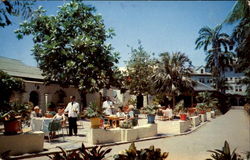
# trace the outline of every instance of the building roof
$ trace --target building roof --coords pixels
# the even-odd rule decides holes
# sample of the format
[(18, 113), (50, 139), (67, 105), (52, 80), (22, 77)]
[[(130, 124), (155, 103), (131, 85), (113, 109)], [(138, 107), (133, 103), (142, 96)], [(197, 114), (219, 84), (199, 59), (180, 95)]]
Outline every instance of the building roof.
[(196, 91), (212, 91), (210, 92), (215, 91), (217, 90), (215, 89), (214, 88), (207, 85), (198, 81), (194, 81), (196, 82), (196, 86), (195, 84), (194, 89)]
[(38, 68), (37, 67), (29, 66), (25, 64), (19, 60), (3, 57), (0, 56), (0, 70), (1, 70), (8, 73), (10, 75), (16, 77), (24, 78), (33, 79), (43, 80), (45, 78), (42, 75), (42, 71)]

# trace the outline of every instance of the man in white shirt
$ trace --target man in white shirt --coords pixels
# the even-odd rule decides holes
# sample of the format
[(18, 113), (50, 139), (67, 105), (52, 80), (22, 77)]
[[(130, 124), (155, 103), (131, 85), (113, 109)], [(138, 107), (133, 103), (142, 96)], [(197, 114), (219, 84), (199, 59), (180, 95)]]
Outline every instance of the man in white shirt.
[(111, 108), (113, 104), (109, 97), (106, 97), (106, 99), (103, 103), (103, 106), (102, 106), (104, 110), (104, 113), (107, 115), (112, 115), (112, 109)]
[(68, 114), (69, 128), (69, 136), (72, 136), (72, 130), (74, 130), (75, 137), (77, 134), (77, 118), (80, 111), (79, 103), (75, 102), (75, 96), (70, 96), (70, 101), (67, 106), (65, 110), (65, 112), (69, 113)]

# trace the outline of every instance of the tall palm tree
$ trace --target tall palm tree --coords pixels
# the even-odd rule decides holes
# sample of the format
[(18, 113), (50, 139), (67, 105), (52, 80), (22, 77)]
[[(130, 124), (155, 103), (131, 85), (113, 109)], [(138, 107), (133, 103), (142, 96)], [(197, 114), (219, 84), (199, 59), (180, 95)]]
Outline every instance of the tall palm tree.
[(235, 4), (231, 11), (229, 13), (227, 17), (224, 22), (225, 23), (230, 23), (230, 24), (235, 22), (239, 20), (241, 20), (245, 18), (250, 17), (250, 4), (248, 0), (238, 0)]
[(192, 91), (193, 89), (193, 82), (190, 77), (191, 71), (191, 62), (187, 56), (183, 53), (178, 52), (171, 54), (167, 52), (160, 54), (160, 60), (156, 62), (156, 66), (153, 73), (152, 80), (153, 83), (153, 87), (156, 93), (162, 93), (167, 95), (165, 96), (171, 96), (173, 100), (173, 106), (175, 106), (175, 97), (179, 95), (188, 91)]
[[(196, 46), (196, 49), (201, 49), (203, 46), (204, 51), (209, 55), (207, 56), (211, 58), (209, 59), (213, 62), (214, 66), (213, 68), (210, 68), (213, 74), (216, 78), (217, 79), (216, 84), (217, 84), (216, 87), (218, 91), (218, 80), (221, 76), (223, 72), (222, 68), (223, 64), (220, 63), (223, 61), (220, 61), (221, 58), (224, 53), (224, 55), (229, 52), (228, 51), (232, 49), (232, 43), (231, 39), (229, 35), (225, 33), (220, 33), (222, 27), (223, 26), (219, 25), (212, 29), (208, 27), (204, 27), (199, 30), (199, 36), (196, 40), (195, 42)], [(227, 58), (227, 56), (223, 56), (225, 58)]]

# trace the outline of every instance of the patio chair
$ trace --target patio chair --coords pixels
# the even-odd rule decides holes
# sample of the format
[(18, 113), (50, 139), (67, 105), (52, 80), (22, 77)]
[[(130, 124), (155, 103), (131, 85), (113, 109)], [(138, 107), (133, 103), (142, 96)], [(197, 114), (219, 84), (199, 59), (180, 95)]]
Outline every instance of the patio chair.
[[(48, 129), (51, 133), (55, 132), (59, 133), (60, 129), (62, 132), (63, 140), (64, 142), (64, 135), (62, 127), (61, 121), (57, 120), (53, 120), (53, 121), (49, 123)], [(48, 137), (49, 138), (49, 142), (51, 142), (50, 138), (50, 134)]]

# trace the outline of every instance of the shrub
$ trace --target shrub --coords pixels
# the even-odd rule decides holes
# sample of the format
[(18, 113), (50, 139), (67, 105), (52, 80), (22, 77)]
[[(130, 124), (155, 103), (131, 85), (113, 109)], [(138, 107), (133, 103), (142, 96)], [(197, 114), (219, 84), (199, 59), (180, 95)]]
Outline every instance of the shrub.
[(156, 148), (153, 146), (151, 146), (148, 148), (143, 149), (139, 150), (136, 149), (134, 142), (132, 142), (128, 150), (124, 150), (126, 151), (120, 154), (114, 155), (114, 160), (166, 160), (167, 156), (168, 158), (168, 154), (167, 152), (161, 153), (161, 149), (160, 148)]
[(236, 150), (235, 148), (231, 154), (230, 149), (230, 147), (227, 141), (224, 142), (224, 148), (223, 146), (222, 150), (216, 149), (213, 151), (210, 150), (208, 151), (214, 153), (210, 156), (214, 159), (209, 158), (205, 160), (243, 160), (243, 158), (235, 152)]

